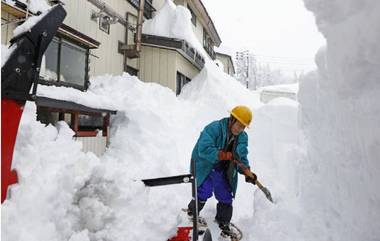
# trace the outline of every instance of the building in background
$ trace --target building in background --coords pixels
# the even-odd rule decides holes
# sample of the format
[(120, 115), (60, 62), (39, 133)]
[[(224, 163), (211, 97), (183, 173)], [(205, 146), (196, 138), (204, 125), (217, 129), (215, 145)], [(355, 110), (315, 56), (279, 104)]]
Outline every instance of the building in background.
[(221, 63), (223, 66), (223, 71), (233, 77), (235, 76), (235, 70), (234, 63), (231, 56), (225, 53), (219, 52), (215, 52), (216, 54), (216, 59), (221, 62)]

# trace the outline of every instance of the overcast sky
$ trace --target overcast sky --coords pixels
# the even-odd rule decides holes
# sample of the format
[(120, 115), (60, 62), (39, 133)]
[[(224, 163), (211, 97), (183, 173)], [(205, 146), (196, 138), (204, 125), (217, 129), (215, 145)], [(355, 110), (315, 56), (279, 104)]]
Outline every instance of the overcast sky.
[(294, 70), (307, 72), (311, 69), (315, 68), (314, 59), (315, 54), (320, 47), (325, 44), (324, 38), (317, 29), (313, 14), (304, 7), (303, 0), (202, 0), (210, 15), (222, 40), (222, 49), (239, 50), (249, 50), (258, 57), (259, 61), (271, 64), (272, 68), (279, 68), (286, 72), (290, 73)]

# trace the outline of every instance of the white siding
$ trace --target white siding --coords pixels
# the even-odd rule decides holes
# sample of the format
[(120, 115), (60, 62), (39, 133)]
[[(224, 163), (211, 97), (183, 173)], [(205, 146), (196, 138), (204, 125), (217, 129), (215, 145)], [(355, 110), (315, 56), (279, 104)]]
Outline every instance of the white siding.
[[(124, 69), (124, 62), (123, 55), (118, 52), (118, 41), (125, 42), (126, 28), (119, 23), (112, 24), (110, 27), (110, 33), (108, 34), (99, 29), (99, 20), (93, 21), (91, 17), (92, 12), (99, 12), (99, 9), (86, 0), (71, 0), (66, 2), (63, 6), (67, 13), (64, 23), (70, 27), (94, 39), (100, 43), (99, 49), (90, 50), (91, 54), (98, 57), (90, 56), (90, 76), (101, 75), (106, 73), (117, 74), (121, 74)], [(110, 0), (105, 1), (107, 5), (122, 16), (125, 17), (127, 12), (137, 15), (137, 10), (130, 5), (126, 0)], [(7, 25), (2, 25), (2, 44), (8, 44), (9, 41), (13, 34), (13, 29), (18, 25), (14, 24), (9, 24)], [(15, 18), (2, 11), (2, 24), (4, 22), (3, 18)], [(132, 60), (130, 64), (132, 67), (137, 68), (136, 60)]]
[[(121, 74), (124, 69), (123, 65), (124, 61), (122, 54), (118, 53), (118, 41), (125, 43), (126, 28), (119, 23), (111, 24), (110, 29), (110, 33), (108, 34), (99, 29), (99, 20), (95, 21), (91, 20), (91, 16), (92, 12), (99, 12), (99, 9), (86, 0), (78, 0), (74, 1), (67, 1), (64, 7), (67, 10), (68, 14), (64, 22), (67, 25), (101, 43), (98, 49), (91, 50), (91, 53), (100, 58), (90, 57), (90, 75), (101, 75), (106, 73), (117, 74)], [(111, 1), (106, 1), (106, 4), (115, 11), (122, 16), (125, 17), (127, 12), (130, 12), (136, 15), (138, 11), (130, 5), (126, 0), (113, 0)]]
[(178, 71), (187, 77), (191, 79), (195, 77), (200, 71), (189, 61), (182, 56), (182, 55), (177, 52), (176, 55), (176, 71)]
[(188, 60), (175, 50), (156, 47), (147, 46), (143, 46), (140, 61), (140, 67), (139, 78), (146, 82), (155, 82), (160, 84), (171, 89), (175, 92), (176, 90), (176, 75), (177, 71), (178, 71), (187, 77), (191, 79), (197, 75), (200, 71)]
[(140, 61), (140, 65), (139, 78), (145, 82), (155, 82), (167, 87), (168, 87), (174, 91), (175, 90), (176, 72), (176, 50), (167, 49), (155, 47), (147, 46), (142, 46), (142, 49)]
[(11, 39), (13, 35), (13, 30), (18, 26), (16, 25), (18, 24), (14, 23), (3, 24), (10, 20), (14, 20), (15, 18), (15, 17), (4, 11), (1, 11), (1, 19), (2, 17), (1, 24), (2, 22), (1, 31), (1, 43), (4, 45), (8, 45), (10, 40)]
[(107, 137), (101, 136), (98, 136), (94, 137), (75, 137), (74, 139), (77, 141), (82, 143), (82, 151), (85, 152), (93, 152), (95, 155), (100, 156), (105, 152), (107, 144)]

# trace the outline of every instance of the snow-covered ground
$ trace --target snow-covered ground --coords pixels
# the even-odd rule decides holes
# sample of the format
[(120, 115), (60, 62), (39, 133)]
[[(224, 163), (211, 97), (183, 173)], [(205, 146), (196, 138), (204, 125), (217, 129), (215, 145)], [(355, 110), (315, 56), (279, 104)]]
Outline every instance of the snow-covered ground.
[[(51, 88), (50, 94), (67, 93), (58, 97), (119, 110), (118, 114), (112, 118), (111, 145), (101, 158), (80, 151), (80, 144), (72, 140), (73, 133), (63, 121), (54, 126), (45, 126), (35, 121), (35, 105), (28, 102), (22, 118), (14, 156), (14, 166), (18, 171), (20, 183), (12, 187), (12, 196), (2, 204), (2, 241), (30, 241), (166, 240), (175, 230), (180, 209), (186, 206), (191, 196), (190, 184), (151, 188), (145, 188), (140, 179), (188, 173), (191, 150), (203, 127), (210, 121), (227, 116), (233, 106), (243, 104), (252, 108), (254, 115), (253, 125), (247, 131), (249, 138), (249, 161), (260, 179), (271, 191), (276, 204), (269, 203), (260, 191), (240, 178), (234, 209), (233, 221), (244, 231), (244, 241), (306, 241), (312, 240), (380, 241), (380, 196), (378, 189), (380, 174), (380, 111), (379, 96), (380, 31), (373, 31), (380, 26), (380, 2), (374, 1), (336, 0), (307, 0), (305, 5), (316, 14), (318, 23), (327, 40), (327, 47), (317, 54), (318, 71), (310, 74), (301, 82), (299, 93), (299, 103), (288, 99), (275, 99), (265, 105), (260, 102), (258, 94), (248, 90), (209, 61), (199, 75), (184, 87), (182, 94), (178, 97), (169, 89), (153, 83), (145, 83), (130, 75), (94, 77), (86, 95), (81, 96), (73, 90)], [(202, 214), (210, 223), (214, 219), (216, 202), (211, 198)], [(49, 95), (49, 89), (40, 88), (40, 94)]]
[(265, 86), (258, 89), (258, 91), (271, 91), (280, 92), (293, 93), (297, 93), (299, 89), (299, 84), (297, 83), (293, 83), (295, 84), (289, 84), (273, 85)]

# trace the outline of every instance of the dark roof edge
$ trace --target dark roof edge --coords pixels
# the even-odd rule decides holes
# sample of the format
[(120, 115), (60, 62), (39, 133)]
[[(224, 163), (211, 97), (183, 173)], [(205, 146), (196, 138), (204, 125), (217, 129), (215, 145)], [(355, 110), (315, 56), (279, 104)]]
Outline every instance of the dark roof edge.
[(84, 105), (69, 101), (55, 99), (46, 97), (38, 96), (37, 96), (35, 100), (37, 106), (42, 107), (50, 108), (63, 109), (70, 110), (74, 112), (76, 111), (86, 113), (90, 113), (97, 114), (107, 112), (105, 113), (111, 114), (115, 114), (118, 112), (114, 110), (104, 109), (102, 109), (89, 107)]

